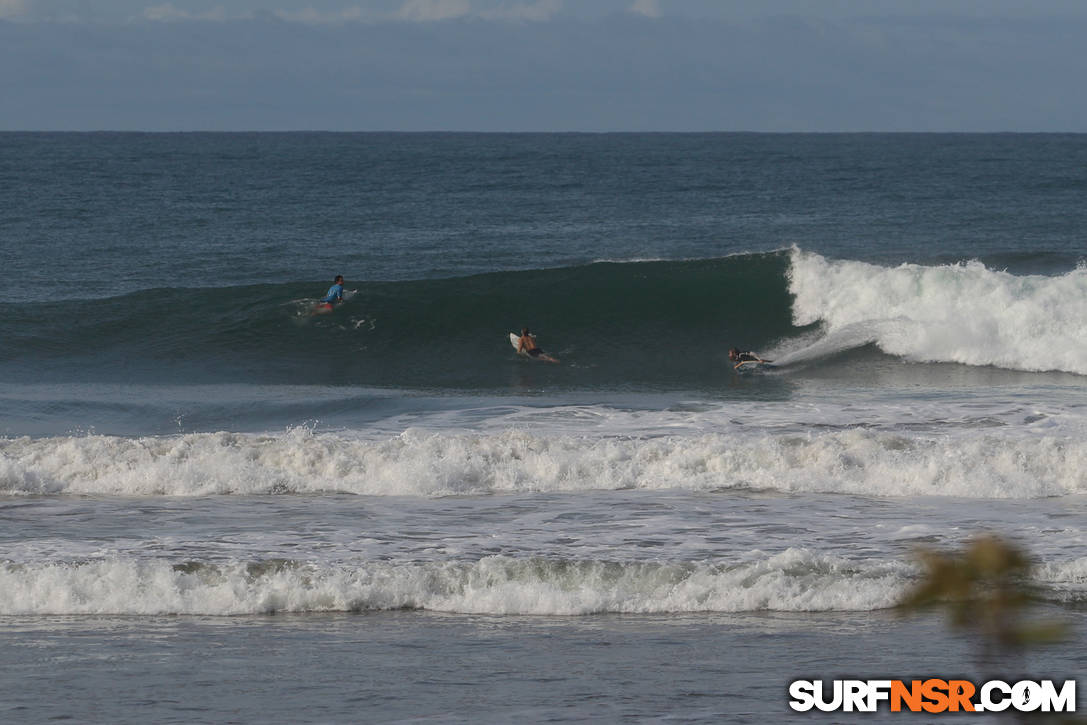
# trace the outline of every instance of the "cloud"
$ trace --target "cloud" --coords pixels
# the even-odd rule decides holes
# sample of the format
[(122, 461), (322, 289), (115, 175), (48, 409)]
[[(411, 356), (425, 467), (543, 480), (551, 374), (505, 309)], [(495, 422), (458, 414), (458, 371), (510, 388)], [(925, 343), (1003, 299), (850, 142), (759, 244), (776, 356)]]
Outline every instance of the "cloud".
[(202, 13), (193, 13), (175, 8), (170, 2), (157, 6), (145, 8), (142, 15), (145, 19), (157, 22), (170, 22), (190, 20), (210, 20), (221, 21), (227, 19), (227, 13), (221, 6)]
[(0, 0), (0, 19), (7, 18), (16, 18), (26, 14), (26, 3), (22, 0)]
[(281, 20), (291, 22), (298, 22), (311, 25), (334, 25), (349, 22), (361, 22), (379, 20), (381, 16), (356, 6), (333, 12), (323, 12), (310, 7), (295, 11), (285, 10), (274, 10), (274, 15)]
[(536, 22), (547, 21), (563, 9), (563, 0), (536, 0), (532, 2), (504, 3), (482, 10), (473, 10), (470, 0), (406, 0), (392, 19), (420, 22), (435, 22), (470, 17), (493, 21)]
[(406, 0), (397, 15), (398, 19), (419, 22), (431, 22), (455, 19), (469, 15), (471, 11), (469, 0)]
[(503, 6), (490, 10), (481, 12), (480, 17), (490, 20), (502, 20), (540, 22), (546, 21), (563, 9), (563, 0), (537, 0), (536, 2), (527, 4), (519, 3), (511, 7)]
[(659, 0), (636, 0), (627, 8), (627, 12), (651, 18), (657, 18), (661, 17), (661, 12), (659, 4)]

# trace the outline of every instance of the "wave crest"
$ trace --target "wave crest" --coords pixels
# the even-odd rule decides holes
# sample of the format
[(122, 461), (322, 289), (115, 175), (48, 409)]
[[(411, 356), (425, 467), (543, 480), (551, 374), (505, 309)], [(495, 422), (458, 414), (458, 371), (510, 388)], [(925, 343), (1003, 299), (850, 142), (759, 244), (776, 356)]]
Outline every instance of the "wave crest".
[(1058, 276), (1018, 276), (988, 268), (979, 262), (934, 266), (904, 264), (889, 268), (856, 261), (831, 261), (813, 253), (793, 249), (788, 274), (789, 292), (794, 296), (793, 321), (798, 326), (822, 323), (828, 338), (843, 339), (839, 349), (874, 342), (882, 351), (914, 361), (940, 361), (1027, 371), (1060, 371), (1087, 375), (1087, 269), (1080, 267)]
[(1087, 492), (1087, 441), (1058, 435), (1007, 436), (993, 429), (973, 429), (948, 436), (856, 428), (807, 434), (713, 433), (692, 436), (614, 437), (533, 434), (520, 429), (494, 434), (429, 432), (412, 428), (397, 436), (377, 441), (297, 429), (278, 435), (220, 433), (141, 438), (98, 436), (0, 440), (0, 492), (23, 494), (181, 495), (188, 496), (337, 492), (371, 495), (430, 496), (622, 489), (756, 489), (890, 496), (932, 495), (977, 498), (1034, 498)]
[(751, 552), (740, 562), (685, 562), (677, 563), (564, 560), (491, 556), (472, 562), (323, 564), (290, 561), (171, 564), (167, 562), (121, 558), (65, 563), (30, 564), (0, 563), (0, 615), (56, 614), (215, 615), (414, 609), (463, 613), (571, 616), (607, 612), (630, 613), (868, 610), (893, 606), (910, 571), (898, 563), (855, 562), (798, 548), (775, 554)]

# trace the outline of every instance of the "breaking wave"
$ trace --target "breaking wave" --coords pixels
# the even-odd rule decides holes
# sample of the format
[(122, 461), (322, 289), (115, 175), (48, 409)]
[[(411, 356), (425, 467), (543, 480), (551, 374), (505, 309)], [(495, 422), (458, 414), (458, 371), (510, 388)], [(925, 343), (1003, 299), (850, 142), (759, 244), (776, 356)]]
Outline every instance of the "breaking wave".
[(789, 290), (794, 297), (793, 322), (799, 326), (821, 323), (825, 335), (815, 344), (791, 352), (781, 360), (786, 364), (871, 343), (886, 353), (919, 362), (947, 362), (1029, 371), (1060, 371), (1087, 375), (1087, 266), (1056, 276), (1019, 276), (989, 268), (977, 261), (937, 266), (906, 264), (888, 268), (855, 261), (832, 261), (812, 253), (793, 250), (788, 274)]
[(893, 606), (909, 571), (903, 564), (852, 561), (791, 548), (774, 556), (754, 551), (743, 561), (671, 563), (561, 560), (491, 556), (472, 562), (321, 564), (293, 561), (170, 564), (166, 562), (121, 558), (65, 563), (26, 564), (0, 563), (0, 614), (187, 614), (226, 615), (299, 612), (417, 609), (464, 613), (550, 615), (578, 615), (608, 612), (626, 613), (867, 610)]
[(138, 438), (93, 436), (0, 440), (0, 493), (150, 496), (191, 496), (337, 492), (386, 496), (436, 496), (623, 489), (766, 490), (896, 496), (928, 495), (979, 498), (1032, 498), (1087, 493), (1087, 440), (1075, 436), (1004, 434), (997, 428), (976, 428), (941, 434), (856, 428), (796, 433), (711, 433), (677, 436), (592, 436), (508, 430), (500, 433), (440, 432), (412, 429), (383, 440), (369, 440), (338, 433), (317, 433), (301, 427), (276, 436), (226, 432)]
[(1048, 275), (1019, 276), (972, 262), (931, 266), (908, 264), (888, 268), (858, 261), (834, 260), (796, 249), (698, 260), (601, 262), (566, 268), (494, 273), (447, 279), (365, 283), (332, 315), (310, 316), (320, 285), (299, 282), (214, 289), (161, 289), (111, 299), (0, 304), (0, 368), (11, 381), (91, 381), (348, 385), (406, 388), (506, 389), (518, 375), (529, 374), (509, 346), (507, 333), (527, 325), (539, 334), (540, 344), (567, 363), (553, 370), (531, 369), (531, 374), (563, 388), (719, 388), (732, 372), (725, 353), (730, 345), (772, 353), (781, 365), (818, 365), (836, 353), (873, 344), (884, 353), (919, 362), (941, 361), (1025, 371), (1087, 372), (1087, 267)]

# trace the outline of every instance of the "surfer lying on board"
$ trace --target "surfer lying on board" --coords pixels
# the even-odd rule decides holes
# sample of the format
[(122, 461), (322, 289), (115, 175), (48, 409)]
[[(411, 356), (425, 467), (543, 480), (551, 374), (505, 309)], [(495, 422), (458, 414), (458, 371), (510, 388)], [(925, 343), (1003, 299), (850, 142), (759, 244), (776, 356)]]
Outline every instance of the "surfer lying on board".
[(343, 303), (343, 285), (344, 279), (342, 275), (336, 275), (334, 283), (329, 289), (325, 297), (318, 302), (314, 312), (319, 313), (331, 312), (335, 304)]
[(524, 327), (521, 332), (521, 336), (518, 342), (518, 353), (523, 353), (535, 358), (549, 362), (558, 363), (558, 360), (544, 353), (543, 349), (537, 346), (535, 338), (530, 332), (529, 328)]
[(746, 363), (768, 363), (772, 361), (762, 359), (757, 355), (752, 352), (742, 352), (737, 348), (734, 347), (729, 350), (729, 360), (737, 364), (733, 367), (737, 369)]

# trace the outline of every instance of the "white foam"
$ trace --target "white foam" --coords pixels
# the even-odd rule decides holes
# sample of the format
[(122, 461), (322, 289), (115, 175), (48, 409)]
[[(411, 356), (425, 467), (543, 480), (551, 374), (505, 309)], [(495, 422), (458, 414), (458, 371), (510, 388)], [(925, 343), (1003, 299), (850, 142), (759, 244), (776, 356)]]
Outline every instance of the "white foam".
[(1034, 568), (1033, 573), (1034, 579), (1059, 597), (1067, 600), (1080, 601), (1087, 597), (1087, 557), (1080, 557), (1069, 560), (1044, 562)]
[(0, 492), (19, 494), (197, 495), (344, 492), (359, 494), (425, 496), (622, 489), (762, 489), (892, 496), (936, 495), (981, 498), (1034, 498), (1087, 492), (1087, 439), (1045, 427), (1037, 429), (968, 428), (945, 433), (852, 429), (794, 433), (748, 431), (642, 437), (531, 433), (521, 428), (496, 433), (407, 431), (383, 440), (365, 440), (345, 434), (296, 429), (277, 435), (218, 433), (136, 438), (101, 436), (0, 439)]
[(557, 560), (493, 556), (470, 562), (322, 564), (293, 562), (203, 564), (176, 566), (166, 562), (116, 557), (80, 562), (31, 565), (0, 563), (0, 615), (89, 614), (161, 615), (166, 614), (225, 615), (288, 612), (381, 610), (406, 608), (466, 613), (548, 615), (580, 615), (605, 612), (636, 613), (695, 612), (868, 610), (894, 606), (912, 573), (903, 563), (858, 561), (816, 554), (804, 549), (790, 549), (776, 554), (750, 552), (740, 561), (664, 563)]
[(822, 322), (829, 339), (822, 346), (831, 352), (874, 341), (883, 351), (915, 361), (939, 361), (1031, 371), (1062, 371), (1087, 375), (1087, 268), (1080, 267), (1060, 276), (1019, 276), (991, 269), (976, 261), (952, 265), (928, 266), (905, 264), (890, 268), (854, 261), (829, 261), (820, 255), (793, 248), (789, 273), (789, 289), (795, 298), (793, 308), (794, 324), (803, 325)]

